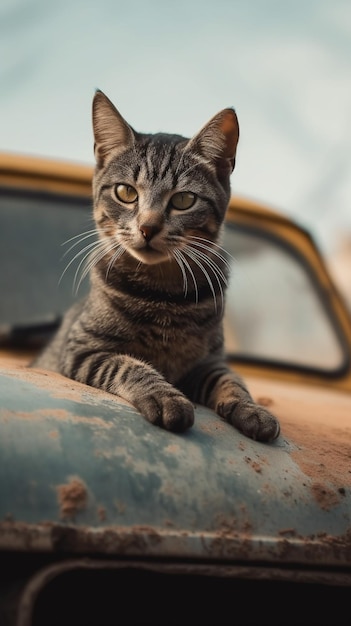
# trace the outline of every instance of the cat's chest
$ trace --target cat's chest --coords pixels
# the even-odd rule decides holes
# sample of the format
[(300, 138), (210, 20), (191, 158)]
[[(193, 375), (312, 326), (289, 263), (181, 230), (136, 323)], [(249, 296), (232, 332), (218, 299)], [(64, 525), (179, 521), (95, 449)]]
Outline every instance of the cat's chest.
[(183, 375), (184, 371), (190, 369), (197, 361), (208, 353), (209, 337), (203, 328), (199, 327), (195, 320), (189, 319), (183, 319), (169, 313), (155, 313), (153, 317), (134, 327), (134, 334), (129, 347), (135, 356), (146, 360), (151, 363), (171, 381), (175, 382)]
[(171, 350), (174, 353), (184, 354), (185, 346), (190, 344), (195, 349), (196, 345), (200, 347), (201, 343), (200, 337), (201, 333), (200, 329), (194, 320), (183, 320), (169, 314), (155, 314), (152, 319), (146, 319), (140, 323), (134, 324), (134, 342), (146, 348), (149, 353), (155, 350), (168, 355)]

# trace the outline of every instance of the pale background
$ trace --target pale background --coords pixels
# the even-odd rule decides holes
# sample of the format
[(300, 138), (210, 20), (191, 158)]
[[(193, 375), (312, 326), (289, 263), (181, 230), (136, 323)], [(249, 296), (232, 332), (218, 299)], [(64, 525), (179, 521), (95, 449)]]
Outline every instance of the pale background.
[(218, 110), (234, 105), (240, 121), (241, 137), (236, 169), (232, 181), (233, 192), (263, 201), (291, 216), (309, 229), (331, 265), (346, 294), (351, 286), (351, 143), (351, 0), (2, 0), (0, 6), (0, 150), (47, 156), (92, 163), (91, 102), (95, 88), (100, 88), (112, 99), (122, 114), (137, 130), (146, 132), (167, 131), (191, 136)]

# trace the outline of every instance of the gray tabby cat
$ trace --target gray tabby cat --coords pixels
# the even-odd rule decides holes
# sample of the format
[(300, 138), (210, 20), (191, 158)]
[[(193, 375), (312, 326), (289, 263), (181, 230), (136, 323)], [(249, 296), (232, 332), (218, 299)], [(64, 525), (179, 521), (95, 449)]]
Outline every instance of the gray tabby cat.
[(225, 288), (228, 276), (228, 262), (218, 242), (230, 194), (230, 175), (234, 167), (239, 128), (235, 110), (225, 109), (217, 114), (190, 140), (178, 135), (138, 133), (125, 121), (110, 101), (101, 91), (96, 91), (93, 103), (93, 119), (96, 165), (93, 181), (94, 215), (99, 239), (90, 262), (91, 289), (88, 296), (68, 311), (55, 337), (34, 364), (120, 396), (134, 405), (148, 421), (172, 431), (183, 431), (194, 424), (194, 403), (204, 404), (249, 437), (263, 441), (273, 440), (279, 435), (279, 423), (266, 409), (255, 404), (240, 377), (228, 368), (224, 355), (222, 322)]

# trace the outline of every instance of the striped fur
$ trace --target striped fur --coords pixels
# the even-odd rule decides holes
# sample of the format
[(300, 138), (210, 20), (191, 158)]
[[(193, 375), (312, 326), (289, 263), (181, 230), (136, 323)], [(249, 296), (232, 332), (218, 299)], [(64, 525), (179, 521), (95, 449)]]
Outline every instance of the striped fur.
[[(226, 366), (223, 348), (222, 318), (229, 265), (226, 255), (220, 244), (221, 230), (230, 195), (229, 177), (234, 166), (239, 132), (237, 118), (232, 108), (221, 111), (191, 140), (177, 135), (160, 134), (148, 135), (135, 132), (104, 94), (98, 90), (93, 101), (93, 119), (96, 165), (93, 183), (94, 213), (98, 243), (86, 244), (86, 256), (90, 251), (85, 272), (90, 272), (91, 288), (85, 300), (78, 303), (66, 314), (61, 327), (51, 343), (37, 360), (34, 365), (57, 371), (69, 377), (120, 396), (129, 401), (151, 422), (172, 431), (183, 431), (194, 422), (194, 401), (207, 405), (249, 437), (265, 441), (273, 440), (279, 433), (279, 423), (266, 409), (255, 404), (241, 379)], [(82, 241), (90, 238), (88, 233), (82, 236)]]

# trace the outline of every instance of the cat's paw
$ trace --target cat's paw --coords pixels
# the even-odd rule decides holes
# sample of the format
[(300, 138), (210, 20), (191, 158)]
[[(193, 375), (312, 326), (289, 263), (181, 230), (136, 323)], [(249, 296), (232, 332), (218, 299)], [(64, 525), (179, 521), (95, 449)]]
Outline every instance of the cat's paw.
[(152, 423), (174, 432), (182, 432), (191, 427), (194, 422), (194, 409), (193, 404), (180, 393), (176, 395), (171, 395), (149, 396), (145, 397), (139, 402), (137, 407), (146, 419)]
[(227, 421), (229, 422), (245, 435), (255, 440), (266, 442), (272, 441), (278, 437), (280, 432), (280, 425), (278, 420), (264, 407), (253, 402), (239, 402), (236, 400), (231, 402), (220, 402), (217, 406), (217, 413)]

